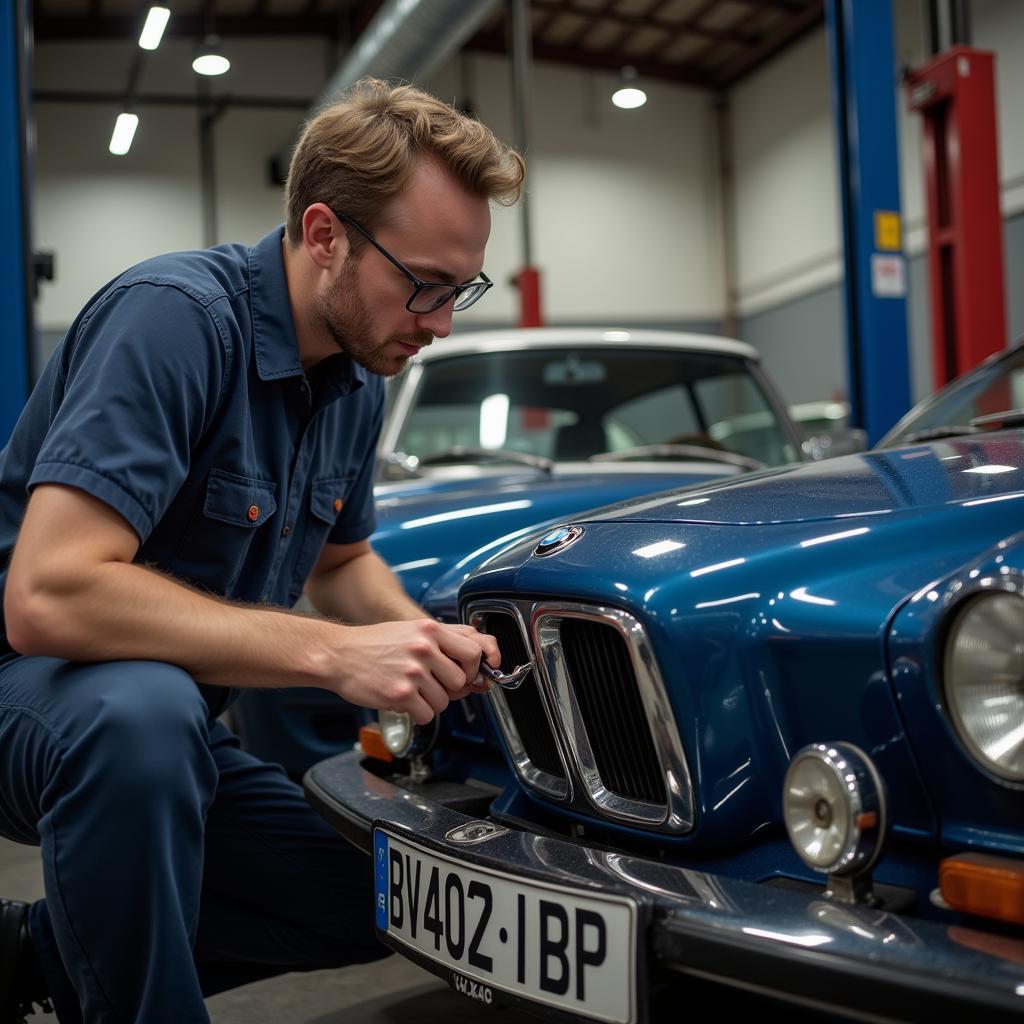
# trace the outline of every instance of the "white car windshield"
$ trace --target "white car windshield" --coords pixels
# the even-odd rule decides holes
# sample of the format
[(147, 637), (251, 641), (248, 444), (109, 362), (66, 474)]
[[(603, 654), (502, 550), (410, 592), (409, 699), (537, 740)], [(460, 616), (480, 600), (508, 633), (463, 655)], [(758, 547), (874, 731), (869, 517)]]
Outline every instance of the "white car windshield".
[(477, 353), (425, 361), (414, 401), (397, 438), (395, 450), (421, 461), (464, 449), (504, 451), (568, 462), (600, 457), (686, 459), (688, 447), (694, 457), (716, 452), (731, 453), (768, 466), (790, 462), (799, 457), (790, 433), (768, 396), (755, 364), (737, 355), (639, 347), (628, 350), (543, 349)]

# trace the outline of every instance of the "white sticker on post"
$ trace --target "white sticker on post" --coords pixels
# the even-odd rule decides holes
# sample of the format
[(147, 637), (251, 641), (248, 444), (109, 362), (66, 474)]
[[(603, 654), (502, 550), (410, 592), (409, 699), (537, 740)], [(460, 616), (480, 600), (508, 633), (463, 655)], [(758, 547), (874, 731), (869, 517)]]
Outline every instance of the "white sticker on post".
[(871, 258), (872, 291), (874, 296), (899, 298), (906, 296), (905, 265), (903, 255), (885, 254), (874, 253)]

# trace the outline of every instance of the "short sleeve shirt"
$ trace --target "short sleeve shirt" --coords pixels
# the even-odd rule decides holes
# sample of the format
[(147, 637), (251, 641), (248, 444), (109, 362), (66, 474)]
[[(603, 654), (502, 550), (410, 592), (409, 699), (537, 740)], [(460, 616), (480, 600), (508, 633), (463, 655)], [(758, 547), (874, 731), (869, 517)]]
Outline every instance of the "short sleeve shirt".
[(154, 258), (135, 267), (98, 292), (75, 321), (38, 382), (0, 458), (0, 594), (26, 502), (34, 485), (55, 483), (73, 486), (111, 506), (131, 525), (141, 541), (135, 561), (154, 566), (217, 596), (289, 607), (295, 603), (325, 543), (351, 543), (367, 538), (375, 528), (372, 491), (374, 452), (383, 414), (383, 381), (339, 353), (321, 362), (309, 377), (302, 370), (287, 288), (280, 227), (253, 247), (230, 245)]

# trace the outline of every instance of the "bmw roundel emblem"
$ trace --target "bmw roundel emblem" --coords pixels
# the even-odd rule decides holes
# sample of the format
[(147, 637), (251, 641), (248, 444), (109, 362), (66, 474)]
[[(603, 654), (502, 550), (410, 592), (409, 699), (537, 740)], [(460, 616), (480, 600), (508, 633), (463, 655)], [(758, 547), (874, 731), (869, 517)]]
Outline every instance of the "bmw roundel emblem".
[(540, 557), (548, 556), (564, 550), (571, 545), (583, 535), (584, 531), (582, 527), (571, 525), (559, 527), (551, 531), (543, 537), (534, 550), (533, 555)]

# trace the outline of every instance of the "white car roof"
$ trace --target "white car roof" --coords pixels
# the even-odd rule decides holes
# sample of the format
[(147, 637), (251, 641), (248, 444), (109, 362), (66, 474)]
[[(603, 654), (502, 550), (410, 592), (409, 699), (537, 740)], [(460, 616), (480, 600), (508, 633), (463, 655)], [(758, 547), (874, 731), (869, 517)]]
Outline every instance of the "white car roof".
[(453, 356), (489, 352), (560, 347), (601, 348), (620, 348), (626, 345), (734, 355), (759, 362), (758, 352), (753, 346), (737, 340), (713, 335), (662, 330), (593, 327), (589, 328), (512, 328), (458, 333), (452, 337), (436, 341), (413, 358), (412, 362), (428, 362)]

